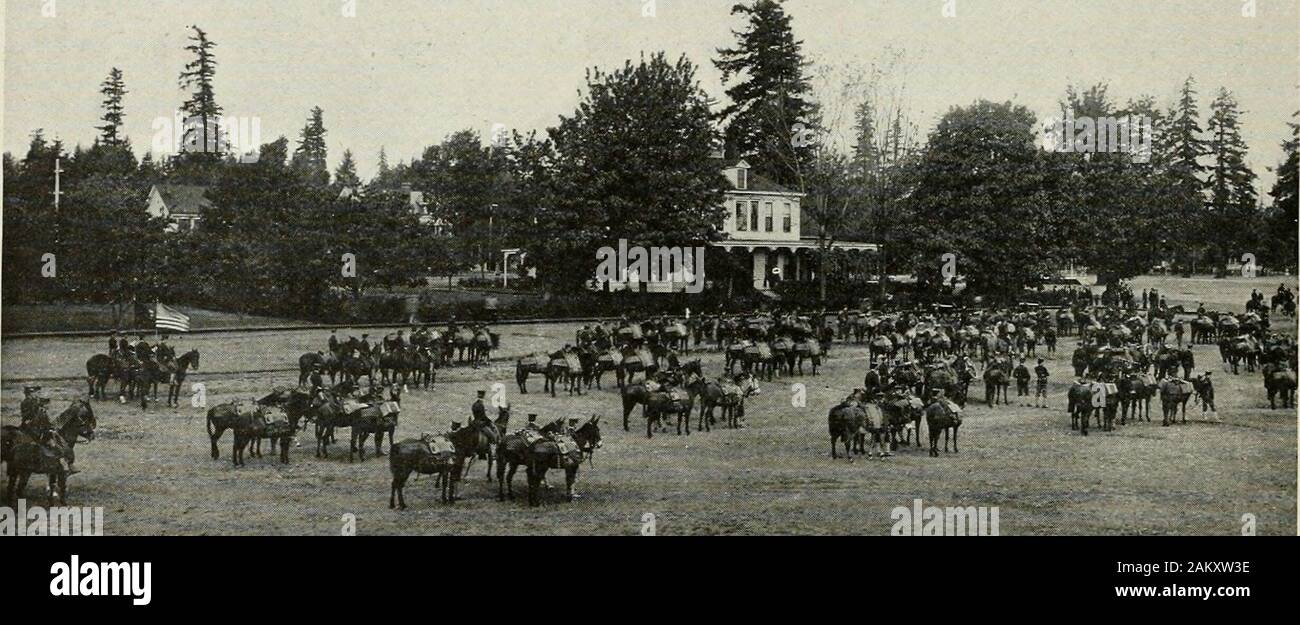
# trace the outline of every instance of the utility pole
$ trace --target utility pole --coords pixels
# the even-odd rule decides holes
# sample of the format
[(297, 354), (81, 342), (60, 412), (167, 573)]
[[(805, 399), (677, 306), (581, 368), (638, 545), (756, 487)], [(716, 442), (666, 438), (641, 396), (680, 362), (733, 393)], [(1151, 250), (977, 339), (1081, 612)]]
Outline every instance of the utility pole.
[(54, 173), (54, 191), (53, 191), (55, 219), (54, 220), (54, 253), (57, 262), (60, 245), (61, 228), (60, 209), (60, 198), (62, 194), (60, 184), (61, 182), (60, 175), (63, 171), (61, 168), (61, 160), (56, 154)]

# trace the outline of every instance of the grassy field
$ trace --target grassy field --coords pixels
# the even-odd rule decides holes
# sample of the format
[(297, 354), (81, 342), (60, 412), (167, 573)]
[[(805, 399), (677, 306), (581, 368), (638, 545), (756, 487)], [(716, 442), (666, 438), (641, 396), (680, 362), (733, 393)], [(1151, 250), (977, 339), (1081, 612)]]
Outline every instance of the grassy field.
[[(78, 446), (79, 474), (70, 478), (70, 504), (103, 506), (107, 534), (338, 534), (345, 514), (353, 514), (360, 534), (636, 534), (644, 514), (653, 512), (659, 534), (889, 534), (892, 509), (920, 498), (928, 505), (999, 506), (1002, 534), (1240, 534), (1242, 514), (1255, 514), (1259, 534), (1296, 534), (1297, 416), (1295, 410), (1269, 410), (1259, 375), (1216, 373), (1220, 412), (1212, 416), (1189, 408), (1189, 424), (1162, 428), (1157, 420), (1083, 438), (1070, 431), (1064, 407), (1070, 340), (1049, 363), (1051, 408), (971, 405), (961, 432), (961, 453), (932, 458), (912, 448), (885, 460), (831, 461), (826, 426), (826, 411), (862, 379), (866, 351), (850, 346), (835, 349), (820, 375), (769, 382), (748, 405), (748, 428), (646, 438), (638, 409), (629, 432), (621, 430), (618, 392), (608, 388), (575, 398), (542, 396), (540, 379), (531, 380), (529, 395), (520, 395), (513, 383), (512, 357), (570, 342), (575, 325), (503, 327), (502, 351), (490, 368), (442, 370), (436, 390), (407, 393), (398, 438), (445, 429), (452, 419), (466, 421), (474, 390), (504, 384), (518, 425), (530, 411), (543, 417), (604, 415), (604, 446), (579, 474), (580, 499), (570, 504), (553, 495), (542, 508), (530, 509), (521, 501), (499, 503), (478, 462), (461, 489), (465, 499), (451, 506), (438, 503), (431, 480), (423, 478), (407, 487), (407, 512), (387, 509), (389, 474), (385, 458), (349, 464), (345, 445), (326, 461), (313, 458), (309, 433), (284, 467), (267, 457), (235, 470), (229, 463), (230, 434), (221, 443), (221, 461), (210, 460), (202, 409), (123, 406), (111, 401), (94, 403), (100, 424), (98, 440)], [(185, 336), (176, 347), (200, 349), (203, 366), (192, 379), (206, 384), (210, 402), (259, 395), (272, 386), (296, 383), (296, 356), (325, 343), (326, 331)], [(2, 341), (0, 404), (6, 424), (16, 422), (22, 381), (40, 377), (56, 408), (85, 393), (83, 361), (102, 349), (100, 340), (19, 339)], [(1226, 281), (1166, 283), (1209, 304)], [(1218, 368), (1218, 356), (1211, 347), (1197, 347), (1197, 363)], [(792, 382), (807, 387), (807, 407), (792, 407)], [(721, 371), (720, 355), (703, 353), (706, 374)], [(45, 483), (34, 478), (29, 494), (42, 492)], [(522, 494), (523, 472), (514, 481)]]

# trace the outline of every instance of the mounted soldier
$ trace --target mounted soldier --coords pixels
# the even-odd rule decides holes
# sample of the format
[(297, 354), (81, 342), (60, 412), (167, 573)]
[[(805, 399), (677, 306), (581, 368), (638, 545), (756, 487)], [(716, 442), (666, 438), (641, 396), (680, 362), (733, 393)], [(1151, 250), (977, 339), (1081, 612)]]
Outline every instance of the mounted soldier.
[[(24, 386), (24, 398), (20, 405), (20, 413), (21, 417), (20, 428), (45, 448), (52, 448), (64, 445), (49, 418), (47, 410), (49, 399), (40, 395), (41, 386)], [(61, 467), (70, 475), (77, 472), (62, 454), (58, 454)]]
[(331, 332), (328, 341), (328, 348), (329, 352), (337, 356), (338, 356), (340, 343), (337, 336), (337, 330), (331, 330)]
[(372, 349), (368, 339), (369, 334), (363, 333), (357, 347), (357, 350), (360, 355), (365, 358), (370, 358)]
[(488, 416), (484, 402), (485, 390), (478, 390), (476, 399), (471, 408), (472, 417), (471, 424), (477, 427), (492, 424), (491, 420)]
[(145, 334), (139, 334), (138, 339), (134, 346), (135, 357), (142, 362), (152, 359), (152, 348), (146, 340)]

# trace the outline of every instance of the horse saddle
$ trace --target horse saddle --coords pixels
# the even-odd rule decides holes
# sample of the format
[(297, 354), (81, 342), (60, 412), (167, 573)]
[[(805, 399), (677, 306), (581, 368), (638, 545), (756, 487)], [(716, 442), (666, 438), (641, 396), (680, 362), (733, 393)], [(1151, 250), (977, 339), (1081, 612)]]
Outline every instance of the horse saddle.
[(745, 353), (757, 355), (761, 359), (768, 359), (772, 357), (773, 351), (772, 347), (769, 345), (760, 343), (756, 345), (747, 347), (745, 349)]
[(522, 438), (526, 446), (532, 447), (531, 446), (547, 438), (546, 436), (539, 431), (534, 429), (525, 428), (515, 432), (514, 435)]
[(885, 416), (879, 405), (873, 403), (869, 403), (860, 405), (866, 416), (864, 426), (869, 431), (877, 431), (883, 428), (885, 424)]
[(581, 370), (581, 363), (577, 355), (572, 353), (566, 353), (563, 358), (563, 361), (571, 371), (577, 371)]
[(940, 399), (940, 403), (945, 409), (949, 416), (954, 416), (959, 417), (962, 411), (960, 406), (950, 399)]
[(670, 401), (680, 403), (684, 403), (690, 400), (690, 394), (684, 389), (675, 387), (664, 390), (664, 392)]
[(580, 449), (575, 440), (571, 437), (567, 435), (556, 435), (551, 439), (555, 444), (560, 455), (565, 456), (578, 452)]
[(369, 408), (371, 404), (359, 401), (352, 398), (345, 398), (342, 405), (344, 413), (351, 414), (363, 409)]
[(548, 362), (548, 367), (565, 368), (571, 368), (566, 358), (564, 357), (553, 357)]
[(604, 364), (617, 364), (620, 360), (622, 356), (615, 351), (611, 350), (609, 351), (600, 353), (597, 358), (597, 362)]
[(444, 458), (450, 458), (455, 452), (454, 444), (444, 435), (429, 433), (424, 433), (420, 439), (434, 456)]
[(397, 402), (391, 401), (385, 401), (380, 406), (381, 414), (384, 416), (388, 416), (396, 414), (400, 412), (400, 406)]
[(542, 356), (536, 354), (532, 354), (519, 359), (518, 364), (525, 367), (538, 367), (542, 365), (544, 361)]

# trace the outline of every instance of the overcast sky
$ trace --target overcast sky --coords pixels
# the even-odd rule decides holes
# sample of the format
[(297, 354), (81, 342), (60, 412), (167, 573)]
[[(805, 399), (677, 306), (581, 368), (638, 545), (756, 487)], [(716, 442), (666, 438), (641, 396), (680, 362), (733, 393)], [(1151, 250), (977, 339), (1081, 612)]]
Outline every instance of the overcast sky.
[[(587, 67), (613, 68), (646, 52), (684, 53), (699, 65), (702, 87), (722, 98), (721, 78), (710, 62), (716, 48), (729, 45), (740, 20), (729, 15), (731, 0), (5, 0), (3, 149), (21, 154), (35, 127), (72, 145), (91, 143), (100, 110), (98, 86), (113, 65), (123, 70), (128, 88), (126, 130), (139, 154), (152, 144), (154, 118), (170, 118), (184, 96), (176, 77), (190, 56), (183, 50), (190, 23), (204, 28), (218, 45), (217, 97), (227, 114), (260, 118), (262, 143), (283, 134), (295, 140), (312, 105), (324, 108), (331, 170), (346, 146), (355, 152), (363, 178), (374, 173), (378, 150), (385, 145), (391, 163), (409, 159), (453, 131), (470, 127), (487, 136), (496, 123), (523, 130), (545, 128), (574, 109)], [(1241, 105), (1250, 162), (1268, 189), (1291, 114), (1297, 109), (1300, 78), (1296, 0), (788, 0), (786, 6), (809, 58), (831, 64), (870, 63), (888, 46), (905, 49), (914, 66), (908, 77), (914, 115), (925, 132), (947, 108), (981, 99), (1016, 101), (1043, 116), (1054, 113), (1066, 86), (1106, 81), (1118, 102), (1148, 92), (1166, 106), (1189, 73), (1197, 79), (1203, 114), (1220, 85), (1233, 91)], [(956, 17), (944, 17), (945, 5), (955, 8)]]

